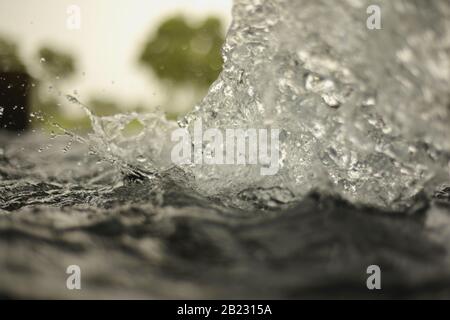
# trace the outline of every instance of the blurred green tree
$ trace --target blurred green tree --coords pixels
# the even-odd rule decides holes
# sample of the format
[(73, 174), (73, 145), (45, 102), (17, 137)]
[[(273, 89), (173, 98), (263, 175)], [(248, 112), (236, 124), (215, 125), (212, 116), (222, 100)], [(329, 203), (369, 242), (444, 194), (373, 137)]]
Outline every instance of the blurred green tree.
[(190, 25), (183, 16), (176, 16), (168, 19), (161, 24), (158, 28), (155, 35), (147, 42), (140, 57), (140, 61), (143, 65), (152, 69), (158, 77), (172, 81), (178, 84), (193, 83), (202, 87), (207, 87), (217, 78), (222, 66), (221, 49), (224, 39), (222, 22), (218, 18), (212, 17), (207, 18), (197, 26)]
[(40, 61), (42, 68), (46, 72), (48, 76), (64, 78), (67, 78), (75, 74), (76, 68), (75, 60), (70, 54), (60, 51), (54, 49), (49, 47), (43, 47), (38, 50), (37, 55)]
[(20, 58), (16, 44), (12, 41), (5, 37), (0, 37), (0, 106), (1, 110), (0, 119), (0, 128), (12, 131), (21, 131), (26, 129), (29, 125), (28, 117), (29, 109), (30, 91), (29, 91), (31, 79), (24, 64)]
[(91, 98), (88, 103), (89, 107), (97, 116), (110, 116), (121, 112), (121, 110), (118, 104), (112, 100), (97, 97)]
[(57, 123), (61, 126), (67, 129), (85, 131), (89, 128), (89, 121), (86, 116), (80, 117), (68, 117), (63, 110), (62, 105), (66, 101), (61, 101), (61, 97), (54, 95), (53, 90), (47, 90), (54, 87), (56, 78), (58, 82), (67, 80), (76, 74), (76, 61), (72, 54), (50, 46), (42, 46), (37, 51), (35, 55), (36, 61), (40, 68), (36, 69), (38, 80), (35, 80), (35, 93), (33, 96), (33, 112), (43, 114), (46, 122), (40, 123), (32, 123), (36, 126), (42, 126), (48, 131), (56, 130), (52, 123)]
[(139, 58), (139, 62), (159, 78), (164, 86), (162, 103), (168, 117), (175, 118), (187, 111), (203, 96), (212, 82), (216, 80), (222, 68), (221, 48), (224, 41), (224, 30), (221, 20), (216, 17), (208, 17), (196, 25), (190, 24), (185, 17), (178, 15), (169, 18), (161, 23), (154, 34), (147, 41)]
[(13, 42), (5, 37), (0, 36), (0, 72), (27, 72), (24, 64), (20, 58), (18, 52), (17, 45)]

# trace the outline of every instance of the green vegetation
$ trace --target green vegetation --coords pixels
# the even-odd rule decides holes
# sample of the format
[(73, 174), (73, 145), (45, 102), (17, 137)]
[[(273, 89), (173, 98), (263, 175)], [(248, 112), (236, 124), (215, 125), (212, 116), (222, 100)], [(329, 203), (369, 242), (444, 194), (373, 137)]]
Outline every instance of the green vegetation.
[(19, 57), (17, 47), (15, 43), (8, 39), (0, 36), (0, 72), (26, 72), (25, 66)]
[[(217, 17), (209, 17), (196, 24), (191, 24), (185, 17), (178, 15), (169, 18), (162, 22), (155, 32), (151, 34), (144, 46), (137, 62), (156, 75), (161, 81), (165, 89), (163, 93), (166, 97), (162, 107), (166, 112), (167, 118), (176, 119), (180, 114), (181, 110), (189, 110), (206, 91), (209, 86), (218, 76), (222, 67), (221, 48), (224, 41), (223, 25)], [(63, 94), (56, 95), (49, 89), (55, 81), (60, 83), (74, 77), (77, 72), (77, 65), (75, 57), (69, 53), (47, 45), (38, 49), (31, 64), (27, 66), (20, 58), (19, 51), (14, 41), (0, 36), (0, 72), (6, 73), (17, 72), (30, 74), (32, 78), (31, 112), (42, 117), (32, 117), (32, 126), (42, 126), (46, 131), (54, 131), (54, 121), (65, 128), (82, 132), (89, 130), (90, 122), (86, 116), (68, 116), (63, 107), (66, 103)], [(105, 97), (95, 96), (85, 102), (92, 110), (94, 114), (101, 116), (108, 116), (125, 111), (123, 107), (119, 105), (112, 99)], [(126, 110), (141, 112), (145, 112), (145, 106), (127, 106)], [(187, 95), (181, 95), (181, 99), (173, 98), (179, 93), (191, 92)], [(139, 124), (130, 124), (132, 130), (139, 130)]]
[(67, 78), (74, 75), (76, 71), (75, 60), (70, 54), (59, 51), (49, 47), (42, 47), (38, 52), (37, 56), (41, 64), (42, 68), (47, 75), (52, 77)]
[(220, 52), (224, 39), (222, 23), (218, 18), (211, 17), (206, 19), (198, 26), (191, 26), (183, 16), (176, 16), (166, 20), (160, 25), (155, 34), (144, 47), (140, 60), (143, 65), (151, 68), (156, 75), (162, 79), (169, 80), (177, 84), (194, 83), (201, 87), (207, 87), (217, 78), (222, 66), (222, 61)]
[[(223, 25), (217, 17), (209, 17), (195, 25), (190, 24), (183, 16), (178, 15), (167, 19), (160, 25), (144, 46), (139, 62), (150, 71), (154, 73), (165, 85), (165, 99), (163, 106), (167, 113), (169, 118), (176, 119), (180, 114), (192, 108), (206, 92), (211, 83), (217, 79), (222, 67), (221, 47), (224, 41)], [(186, 95), (187, 90), (192, 94)], [(178, 95), (183, 96), (181, 100)]]

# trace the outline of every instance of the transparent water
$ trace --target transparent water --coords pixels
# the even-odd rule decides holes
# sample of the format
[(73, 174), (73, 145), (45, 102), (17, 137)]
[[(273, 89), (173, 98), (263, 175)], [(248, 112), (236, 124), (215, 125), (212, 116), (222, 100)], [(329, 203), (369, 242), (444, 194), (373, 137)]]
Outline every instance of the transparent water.
[[(450, 4), (446, 1), (377, 1), (382, 9), (382, 30), (368, 30), (366, 25), (368, 1), (349, 0), (336, 2), (304, 0), (265, 1), (237, 0), (233, 10), (233, 21), (224, 46), (224, 70), (201, 103), (179, 123), (165, 120), (163, 113), (119, 115), (99, 118), (74, 97), (68, 96), (68, 102), (86, 110), (91, 119), (93, 132), (85, 138), (59, 128), (59, 135), (50, 139), (35, 133), (17, 138), (2, 135), (0, 155), (0, 295), (7, 297), (88, 297), (225, 298), (371, 297), (366, 287), (366, 268), (373, 263), (382, 267), (384, 297), (449, 297), (450, 191), (449, 187), (450, 133)], [(171, 132), (180, 126), (192, 131), (196, 119), (202, 119), (205, 128), (280, 128), (280, 172), (275, 176), (263, 177), (257, 166), (175, 166), (170, 162)], [(65, 289), (66, 267), (74, 263), (82, 267), (83, 289), (75, 292)], [(143, 128), (132, 136), (124, 130), (131, 121), (139, 121)]]

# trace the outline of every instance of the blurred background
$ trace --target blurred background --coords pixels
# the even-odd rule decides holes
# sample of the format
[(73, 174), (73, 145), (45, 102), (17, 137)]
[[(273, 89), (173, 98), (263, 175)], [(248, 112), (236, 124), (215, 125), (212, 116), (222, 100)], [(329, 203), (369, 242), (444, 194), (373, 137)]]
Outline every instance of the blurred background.
[(41, 128), (48, 133), (54, 129), (52, 123), (57, 123), (67, 129), (85, 132), (91, 127), (82, 108), (67, 101), (66, 95), (72, 95), (87, 105), (98, 115), (102, 116), (131, 111), (146, 112), (157, 109), (163, 110), (168, 118), (175, 119), (189, 111), (205, 94), (210, 84), (216, 79), (222, 68), (221, 48), (231, 19), (232, 0), (94, 0), (17, 0), (0, 2), (0, 130), (21, 132), (30, 129)]

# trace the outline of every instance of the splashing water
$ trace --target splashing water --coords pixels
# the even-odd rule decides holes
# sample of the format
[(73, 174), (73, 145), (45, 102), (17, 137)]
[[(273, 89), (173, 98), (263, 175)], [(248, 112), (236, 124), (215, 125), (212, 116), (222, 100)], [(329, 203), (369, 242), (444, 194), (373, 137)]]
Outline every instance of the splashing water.
[[(430, 192), (439, 184), (449, 180), (450, 125), (450, 74), (449, 57), (450, 35), (448, 15), (450, 11), (448, 2), (421, 3), (381, 1), (382, 15), (382, 30), (371, 30), (366, 27), (368, 1), (344, 1), (332, 6), (318, 1), (281, 1), (277, 3), (242, 0), (236, 2), (233, 13), (234, 19), (224, 46), (224, 70), (200, 105), (179, 123), (191, 130), (196, 119), (202, 119), (205, 128), (280, 128), (280, 172), (274, 177), (262, 177), (258, 168), (250, 166), (187, 166), (182, 169), (195, 176), (195, 186), (203, 195), (225, 197), (236, 206), (247, 207), (249, 188), (254, 190), (254, 198), (278, 199), (281, 189), (283, 196), (279, 200), (284, 203), (300, 199), (309, 192), (316, 189), (338, 193), (351, 201), (401, 211), (411, 206), (423, 190)], [(113, 156), (128, 164), (147, 170), (164, 170), (169, 162), (170, 132), (175, 126), (163, 120), (162, 115), (125, 115), (103, 118), (90, 115), (95, 133), (91, 138), (105, 157)], [(134, 118), (143, 122), (144, 129), (133, 141), (120, 135), (123, 126)]]
[[(162, 112), (144, 114), (130, 113), (100, 118), (74, 96), (67, 96), (68, 102), (83, 108), (91, 120), (93, 132), (83, 138), (54, 123), (61, 136), (52, 133), (51, 145), (37, 134), (12, 141), (0, 136), (0, 297), (73, 297), (63, 286), (65, 268), (71, 264), (79, 264), (87, 278), (81, 297), (235, 298), (330, 297), (363, 297), (369, 295), (361, 276), (370, 264), (382, 265), (385, 295), (396, 297), (408, 294), (415, 297), (449, 296), (450, 189), (441, 185), (449, 181), (450, 139), (450, 2), (443, 0), (429, 2), (378, 0), (382, 13), (382, 30), (371, 30), (366, 27), (368, 0), (327, 1), (323, 0), (235, 0), (233, 19), (223, 50), (224, 69), (201, 103), (177, 123), (166, 120)], [(204, 128), (233, 129), (280, 129), (280, 171), (274, 176), (262, 177), (258, 166), (228, 165), (176, 165), (171, 162), (171, 132), (180, 127), (193, 131), (195, 122), (201, 118)], [(130, 124), (139, 129), (129, 131)]]
[(323, 1), (282, 1), (278, 2), (238, 1), (234, 8), (234, 19), (224, 47), (225, 69), (201, 105), (184, 120), (188, 127), (195, 118), (202, 118), (206, 127), (271, 127), (281, 129), (281, 142), (282, 168), (276, 177), (262, 178), (249, 168), (223, 170), (217, 167), (199, 168), (196, 172), (204, 191), (223, 189), (236, 193), (241, 189), (256, 186), (270, 187), (281, 186), (292, 191), (296, 198), (313, 189), (332, 189), (350, 200), (392, 209), (402, 209), (411, 204), (411, 200), (431, 182), (436, 185), (436, 177), (448, 180), (448, 166), (450, 143), (450, 98), (449, 94), (450, 80), (449, 56), (450, 32), (448, 16), (450, 8), (448, 2), (416, 3), (405, 1), (381, 1), (383, 29), (371, 30), (365, 27), (367, 16), (364, 11), (371, 3), (367, 1), (342, 1), (332, 6)]
[[(66, 95), (68, 101), (83, 108), (91, 121), (93, 132), (82, 142), (88, 142), (92, 151), (102, 158), (118, 165), (118, 168), (125, 169), (135, 165), (137, 169), (148, 171), (162, 171), (172, 166), (169, 155), (171, 146), (170, 133), (177, 127), (175, 123), (167, 121), (163, 113), (159, 112), (144, 114), (139, 114), (135, 112), (104, 117), (100, 117), (93, 114), (90, 109), (76, 98), (70, 95)], [(126, 129), (133, 121), (139, 125), (139, 131), (132, 134), (128, 134)]]

